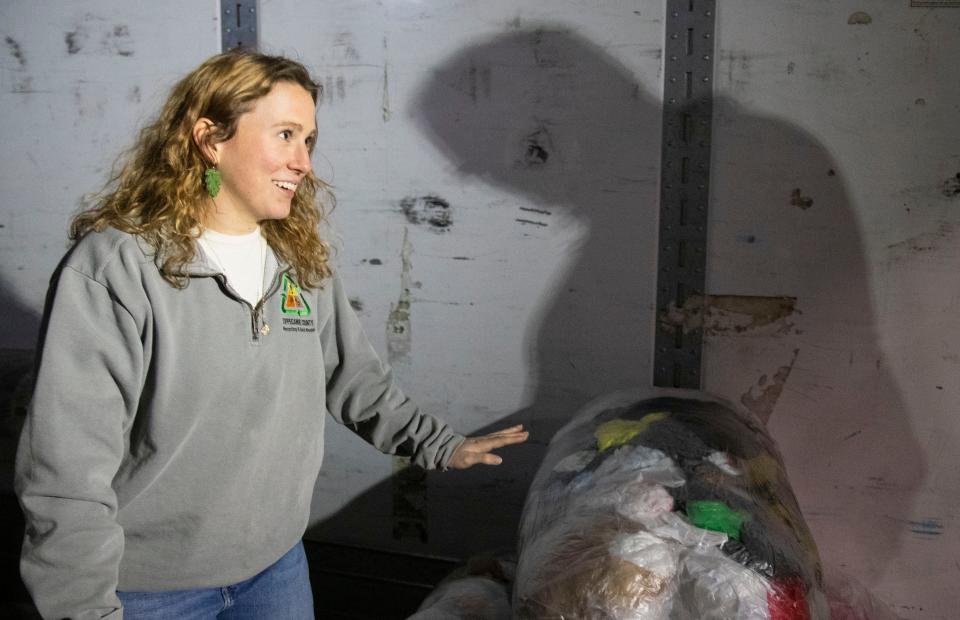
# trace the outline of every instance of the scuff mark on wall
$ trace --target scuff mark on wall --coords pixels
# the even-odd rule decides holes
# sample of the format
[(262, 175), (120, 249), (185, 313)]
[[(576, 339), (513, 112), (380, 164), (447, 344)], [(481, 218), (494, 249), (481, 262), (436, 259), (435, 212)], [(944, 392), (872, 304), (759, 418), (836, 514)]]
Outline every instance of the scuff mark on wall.
[(34, 92), (32, 86), (32, 77), (26, 73), (27, 61), (26, 57), (18, 41), (10, 36), (6, 36), (5, 39), (10, 55), (17, 61), (18, 66), (15, 71), (18, 75), (17, 79), (10, 89), (12, 93), (27, 93)]
[(541, 167), (546, 164), (553, 150), (553, 142), (546, 126), (541, 125), (537, 130), (526, 136), (523, 145), (523, 155), (519, 163), (528, 168), (536, 168)]
[(808, 209), (813, 206), (814, 202), (812, 198), (803, 195), (801, 188), (796, 188), (792, 191), (790, 204), (803, 210)]
[(401, 251), (401, 292), (396, 304), (392, 304), (387, 323), (387, 341), (388, 361), (393, 366), (407, 362), (410, 354), (412, 337), (410, 317), (411, 307), (411, 274), (412, 266), (411, 255), (413, 250), (408, 237), (408, 231), (405, 227)]
[(954, 198), (960, 196), (960, 171), (954, 176), (949, 178), (942, 184), (942, 193), (945, 197)]
[(350, 32), (340, 32), (335, 36), (333, 44), (334, 49), (341, 53), (344, 58), (353, 61), (359, 61), (361, 57), (354, 46), (354, 35)]
[(125, 24), (110, 24), (107, 19), (88, 13), (74, 25), (73, 29), (65, 33), (64, 38), (68, 55), (74, 55), (86, 50), (87, 44), (91, 38), (96, 38), (100, 41), (95, 53), (113, 54), (126, 57), (134, 55), (133, 40), (131, 36), (129, 27)]
[(933, 537), (940, 536), (943, 532), (944, 527), (942, 523), (939, 519), (931, 518), (920, 521), (910, 521), (908, 522), (911, 532), (925, 537)]
[(361, 260), (361, 264), (368, 264), (378, 266), (383, 264), (381, 259), (377, 258), (371, 258), (369, 259), (363, 259)]
[(400, 200), (400, 207), (407, 219), (412, 224), (419, 225), (425, 223), (429, 225), (429, 229), (438, 232), (445, 232), (453, 225), (452, 214), (449, 202), (437, 195), (427, 195), (418, 197), (406, 197)]
[(536, 221), (527, 219), (519, 218), (515, 218), (516, 222), (527, 225), (534, 225), (544, 227), (548, 226), (548, 224), (544, 222)]
[(796, 65), (795, 62), (792, 61), (788, 63), (787, 68), (787, 74), (789, 75), (794, 73)]
[[(393, 460), (392, 493), (392, 536), (396, 539), (415, 538), (425, 543), (428, 535), (427, 490), (427, 478), (424, 470), (411, 464), (409, 457), (395, 456)], [(388, 361), (398, 375), (402, 376), (410, 371), (412, 335), (411, 327), (412, 245), (409, 240), (408, 229), (405, 227), (400, 255), (401, 263), (400, 285), (402, 290), (396, 303), (391, 305), (386, 327)]]
[[(534, 40), (533, 53), (536, 63), (540, 68), (547, 69), (572, 69), (575, 63), (572, 56), (559, 47), (561, 39), (555, 36), (545, 37), (543, 30), (538, 29), (534, 34)], [(562, 30), (552, 30), (551, 34), (563, 31)]]
[(891, 260), (895, 262), (907, 256), (927, 253), (935, 250), (952, 237), (955, 231), (955, 227), (953, 223), (941, 221), (936, 231), (927, 232), (894, 244), (887, 245), (887, 249), (891, 251)]
[(388, 69), (385, 63), (383, 72), (382, 95), (381, 110), (382, 108), (382, 118), (385, 123), (389, 121), (391, 116), (389, 96), (389, 88)]
[(334, 95), (333, 91), (334, 87), (333, 77), (328, 75), (325, 78), (323, 89), (325, 96), (325, 101), (332, 105), (334, 101)]
[(336, 81), (337, 95), (341, 100), (346, 98), (346, 84), (345, 80), (343, 76), (337, 76)]
[(705, 295), (707, 296), (689, 296), (680, 308), (672, 304), (666, 311), (658, 313), (658, 323), (672, 327), (681, 326), (684, 332), (702, 328), (705, 335), (712, 336), (737, 335), (771, 329), (775, 335), (786, 335), (795, 332), (795, 325), (789, 318), (802, 313), (796, 308), (796, 298), (784, 296)]
[(5, 36), (5, 40), (11, 55), (16, 59), (21, 68), (25, 68), (27, 64), (26, 58), (18, 41), (9, 36)]
[(762, 375), (756, 385), (751, 387), (742, 396), (740, 401), (747, 409), (753, 413), (765, 424), (769, 421), (778, 400), (782, 393), (785, 384), (796, 362), (800, 349), (794, 349), (792, 358), (789, 364), (778, 369), (770, 381), (766, 374)]
[(851, 14), (848, 19), (848, 25), (867, 25), (872, 23), (872, 17), (866, 12), (859, 11)]
[(528, 207), (522, 207), (522, 206), (518, 208), (522, 211), (536, 213), (548, 216), (552, 214), (550, 211), (544, 209), (540, 209)]
[(80, 81), (73, 90), (74, 103), (77, 111), (77, 118), (74, 123), (75, 126), (79, 126), (83, 119), (96, 118), (103, 118), (106, 114), (107, 104), (106, 95), (100, 88), (91, 94), (85, 84)]
[(79, 31), (73, 31), (65, 33), (65, 42), (68, 54), (73, 55), (78, 53), (82, 49), (83, 43), (86, 37)]
[(116, 54), (122, 56), (131, 56), (135, 54), (132, 48), (132, 40), (130, 36), (129, 27), (124, 24), (117, 24), (103, 39), (103, 45)]
[(385, 35), (382, 40), (383, 54), (383, 75), (381, 99), (381, 103), (382, 119), (384, 123), (389, 122), (391, 114), (389, 94), (388, 43), (388, 39)]
[(142, 98), (140, 86), (136, 85), (130, 89), (127, 98), (127, 100), (132, 103), (140, 103)]
[(350, 307), (351, 306), (355, 312), (359, 312), (364, 309), (364, 305), (362, 300), (354, 297), (355, 298), (349, 298)]

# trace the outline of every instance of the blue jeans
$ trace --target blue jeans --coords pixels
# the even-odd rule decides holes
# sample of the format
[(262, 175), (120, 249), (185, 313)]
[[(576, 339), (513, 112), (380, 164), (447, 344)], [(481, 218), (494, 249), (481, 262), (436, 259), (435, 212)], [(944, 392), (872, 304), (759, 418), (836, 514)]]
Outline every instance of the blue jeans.
[(306, 558), (301, 541), (270, 567), (249, 579), (236, 584), (220, 587), (154, 592), (117, 591), (126, 620), (314, 620), (313, 601)]

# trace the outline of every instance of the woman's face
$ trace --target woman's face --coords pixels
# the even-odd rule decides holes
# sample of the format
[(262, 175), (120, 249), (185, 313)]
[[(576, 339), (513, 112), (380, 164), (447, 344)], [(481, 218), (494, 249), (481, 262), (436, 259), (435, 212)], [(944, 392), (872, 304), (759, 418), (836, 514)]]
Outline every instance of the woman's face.
[(297, 184), (311, 169), (310, 155), (316, 139), (315, 105), (310, 94), (300, 85), (289, 82), (279, 82), (246, 113), (239, 117), (236, 133), (228, 140), (213, 145), (222, 179), (221, 190), (214, 199), (215, 208), (204, 223), (208, 228), (229, 234), (239, 234), (252, 231), (262, 220), (282, 219), (288, 216)]

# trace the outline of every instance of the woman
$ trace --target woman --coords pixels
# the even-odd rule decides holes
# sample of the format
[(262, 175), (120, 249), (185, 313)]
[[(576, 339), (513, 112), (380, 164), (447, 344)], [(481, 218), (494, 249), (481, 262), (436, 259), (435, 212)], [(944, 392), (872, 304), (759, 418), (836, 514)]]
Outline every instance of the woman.
[(315, 112), (319, 89), (302, 64), (251, 52), (229, 52), (209, 59), (175, 86), (156, 121), (143, 130), (129, 157), (92, 208), (77, 215), (70, 228), (74, 244), (52, 279), (40, 344), (36, 389), (17, 455), (17, 489), (27, 522), (21, 567), (23, 578), (44, 618), (313, 618), (312, 601), (300, 539), (307, 524), (313, 484), (322, 460), (324, 409), (383, 452), (408, 454), (421, 467), (458, 468), (501, 462), (491, 450), (527, 439), (520, 426), (470, 440), (419, 410), (396, 386), (364, 336), (317, 230), (324, 215), (315, 202), (328, 187), (311, 173), (310, 155), (316, 140)]

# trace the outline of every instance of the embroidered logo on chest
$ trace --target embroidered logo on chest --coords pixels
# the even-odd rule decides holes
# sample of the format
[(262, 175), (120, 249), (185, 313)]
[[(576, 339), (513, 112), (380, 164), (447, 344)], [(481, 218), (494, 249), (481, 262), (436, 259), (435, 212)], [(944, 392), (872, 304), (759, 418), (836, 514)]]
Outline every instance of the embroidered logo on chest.
[(284, 315), (282, 319), (282, 329), (286, 332), (305, 332), (310, 333), (316, 331), (314, 319), (310, 318), (311, 309), (299, 286), (285, 273), (282, 278), (281, 297), (281, 310)]
[(295, 283), (287, 274), (283, 274), (282, 281), (281, 309), (283, 314), (288, 315), (293, 315), (302, 317), (310, 315), (311, 310), (299, 287)]

